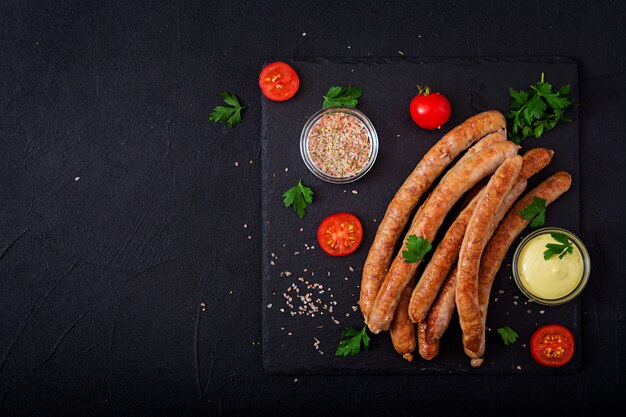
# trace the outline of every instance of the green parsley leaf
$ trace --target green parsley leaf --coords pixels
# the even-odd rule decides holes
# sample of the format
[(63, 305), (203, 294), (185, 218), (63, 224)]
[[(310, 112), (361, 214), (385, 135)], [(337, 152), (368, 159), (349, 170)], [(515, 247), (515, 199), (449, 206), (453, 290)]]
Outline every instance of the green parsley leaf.
[(525, 220), (532, 220), (530, 224), (531, 227), (536, 227), (541, 226), (545, 223), (546, 201), (545, 199), (534, 196), (533, 201), (529, 203), (526, 207), (519, 211), (519, 212)]
[(502, 338), (505, 345), (508, 346), (516, 342), (517, 339), (519, 335), (512, 329), (508, 326), (503, 326), (505, 327), (498, 328), (497, 331), (500, 335)]
[(294, 210), (301, 219), (303, 219), (305, 215), (305, 210), (308, 205), (312, 203), (314, 194), (311, 188), (307, 187), (302, 184), (300, 179), (297, 184), (293, 187), (283, 193), (283, 202), (285, 207), (289, 207), (293, 205)]
[(361, 87), (349, 86), (345, 88), (338, 86), (332, 86), (324, 96), (323, 108), (334, 106), (339, 106), (355, 108), (358, 104), (358, 100), (362, 95), (362, 91)]
[(421, 261), (428, 252), (432, 249), (432, 245), (430, 243), (427, 238), (418, 237), (415, 235), (411, 235), (407, 238), (406, 245), (406, 250), (402, 251), (402, 255), (406, 263), (415, 263)]
[(360, 331), (352, 327), (349, 327), (342, 332), (342, 339), (339, 344), (336, 351), (336, 356), (340, 356), (345, 357), (350, 356), (354, 356), (360, 353), (361, 343), (367, 351), (370, 341), (369, 335), (367, 333), (367, 327), (365, 324)]
[(229, 129), (241, 122), (241, 112), (245, 107), (240, 104), (236, 95), (230, 92), (221, 92), (220, 96), (228, 106), (216, 106), (209, 117), (209, 121), (216, 123), (226, 123)]
[(510, 87), (509, 88), (509, 94), (514, 100), (511, 104), (511, 108), (514, 109), (518, 109), (522, 107), (524, 103), (528, 101), (528, 93), (522, 90), (516, 90)]
[(573, 253), (573, 246), (565, 234), (557, 232), (553, 232), (550, 234), (553, 239), (560, 243), (550, 243), (546, 244), (546, 251), (543, 252), (544, 259), (548, 260), (554, 255), (559, 255), (559, 259), (563, 259), (564, 256), (569, 253)]
[(510, 122), (509, 137), (514, 143), (519, 144), (527, 137), (539, 138), (546, 132), (552, 129), (560, 122), (572, 122), (564, 114), (565, 109), (570, 107), (572, 103), (568, 95), (570, 91), (570, 85), (565, 85), (554, 91), (552, 85), (544, 81), (544, 73), (542, 73), (540, 81), (530, 87), (529, 91), (516, 90), (509, 87), (509, 94), (512, 99), (509, 112), (504, 115)]

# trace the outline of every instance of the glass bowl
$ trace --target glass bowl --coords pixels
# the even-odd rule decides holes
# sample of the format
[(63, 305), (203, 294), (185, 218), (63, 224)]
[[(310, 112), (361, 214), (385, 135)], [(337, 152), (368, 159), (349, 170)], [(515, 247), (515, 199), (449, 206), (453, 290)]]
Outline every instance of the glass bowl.
[[(377, 133), (373, 125), (364, 113), (354, 108), (342, 107), (330, 107), (321, 110), (312, 115), (303, 127), (300, 139), (300, 151), (304, 162), (308, 169), (316, 176), (321, 179), (330, 183), (339, 184), (346, 184), (357, 180), (361, 178), (370, 170), (374, 163), (378, 154), (379, 142)], [(370, 147), (369, 152), (363, 165), (358, 171), (353, 174), (346, 176), (333, 175), (326, 172), (314, 161), (309, 145), (309, 141), (311, 132), (322, 119), (328, 114), (342, 113), (352, 117), (365, 129), (368, 135)]]
[[(543, 305), (553, 306), (567, 303), (579, 295), (585, 287), (588, 281), (590, 273), (590, 258), (587, 249), (579, 238), (571, 232), (561, 228), (551, 227), (545, 227), (537, 230), (531, 233), (521, 241), (514, 252), (512, 266), (512, 271), (515, 282), (520, 291), (530, 300)], [(526, 245), (534, 238), (540, 235), (553, 233), (552, 232), (564, 233), (567, 237), (580, 252), (582, 258), (583, 266), (582, 275), (578, 284), (569, 293), (557, 298), (543, 298), (532, 293), (525, 287), (524, 282), (519, 273), (519, 259), (522, 251)]]

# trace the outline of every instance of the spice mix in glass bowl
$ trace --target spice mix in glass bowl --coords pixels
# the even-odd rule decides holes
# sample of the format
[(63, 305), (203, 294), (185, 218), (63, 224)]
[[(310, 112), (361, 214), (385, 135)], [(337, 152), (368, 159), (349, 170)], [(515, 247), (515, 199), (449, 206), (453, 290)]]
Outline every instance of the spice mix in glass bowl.
[(378, 136), (370, 120), (360, 111), (352, 108), (342, 107), (329, 107), (314, 114), (307, 122), (302, 131), (300, 143), (300, 148), (303, 160), (312, 173), (322, 180), (333, 183), (342, 184), (355, 181), (365, 175), (374, 164), (378, 151)]

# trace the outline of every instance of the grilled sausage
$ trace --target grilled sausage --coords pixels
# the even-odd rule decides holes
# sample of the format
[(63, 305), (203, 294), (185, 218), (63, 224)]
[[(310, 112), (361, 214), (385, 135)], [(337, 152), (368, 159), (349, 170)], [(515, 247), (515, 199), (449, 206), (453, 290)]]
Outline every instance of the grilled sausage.
[(429, 360), (435, 357), (438, 353), (439, 345), (439, 341), (449, 324), (455, 309), (455, 292), (457, 268), (456, 264), (448, 275), (435, 302), (433, 303), (426, 320), (418, 324), (419, 334), (418, 340), (420, 357)]
[(390, 326), (390, 333), (394, 349), (409, 362), (413, 360), (413, 352), (416, 347), (416, 340), (415, 327), (409, 318), (408, 313), (408, 306), (415, 281), (414, 278), (404, 290)]
[(553, 202), (570, 188), (572, 180), (568, 172), (560, 171), (550, 177), (531, 190), (512, 207), (498, 227), (486, 246), (484, 251), (484, 255), (480, 265), (478, 293), (479, 305), (483, 332), (480, 342), (480, 346), (475, 359), (470, 360), (473, 367), (482, 365), (485, 348), (485, 328), (490, 292), (495, 277), (508, 250), (513, 242), (531, 220), (526, 220), (518, 213), (532, 201), (534, 196), (545, 199), (547, 206)]
[(478, 299), (478, 275), (481, 256), (487, 240), (486, 236), (489, 230), (489, 226), (502, 202), (515, 183), (520, 171), (522, 163), (522, 156), (515, 156), (507, 159), (497, 170), (487, 185), (475, 208), (469, 221), (459, 254), (458, 269), (455, 294), (460, 323), (463, 334), (463, 344), (467, 354), (476, 358), (480, 345), (480, 339), (482, 332)]
[(381, 222), (363, 268), (359, 305), (366, 322), (384, 277), (393, 257), (394, 248), (413, 210), (424, 193), (441, 173), (459, 154), (481, 138), (491, 133), (505, 129), (506, 123), (502, 113), (495, 111), (487, 111), (471, 117), (453, 129), (445, 135), (428, 151), (399, 189), (390, 203)]
[[(457, 217), (441, 240), (432, 256), (430, 261), (424, 270), (412, 294), (409, 306), (409, 316), (414, 323), (425, 321), (429, 310), (454, 262), (456, 262), (467, 224), (477, 202), (476, 196), (473, 198)], [(508, 196), (510, 203), (506, 210), (508, 210), (525, 188), (525, 180), (546, 166), (552, 159), (553, 151), (545, 148), (537, 148), (527, 151), (522, 157), (522, 166), (518, 179), (518, 184), (524, 181), (524, 188), (518, 188), (519, 194), (515, 195), (513, 200)], [(504, 211), (498, 222), (502, 219), (506, 211)]]
[[(425, 359), (431, 359), (438, 354), (439, 340), (446, 331), (456, 307), (455, 301), (456, 265), (446, 278), (436, 299), (432, 305), (425, 321), (418, 325), (418, 342), (420, 355)], [(522, 156), (523, 161), (517, 183), (507, 195), (498, 209), (497, 213), (490, 225), (487, 235), (487, 239), (491, 238), (493, 232), (515, 202), (524, 191), (527, 184), (526, 180), (549, 164), (555, 152), (545, 148), (536, 148), (528, 151)], [(471, 211), (475, 207), (476, 197), (468, 203)], [(479, 299), (482, 309), (483, 305), (481, 296), (482, 286), (479, 286)], [(457, 256), (462, 236), (460, 236), (458, 246), (453, 246)], [(461, 213), (450, 228), (454, 227), (464, 213)], [(431, 263), (435, 261), (437, 252), (431, 258)], [(465, 230), (467, 222), (463, 226), (463, 235)], [(440, 244), (447, 238), (448, 232)], [(485, 250), (484, 256), (489, 256)], [(483, 285), (481, 280), (478, 285)]]
[[(431, 359), (438, 353), (439, 341), (447, 329), (453, 314), (456, 308), (455, 297), (457, 266), (455, 265), (443, 284), (440, 292), (432, 306), (424, 323), (423, 338), (419, 343), (421, 356), (426, 359)], [(490, 238), (497, 226), (510, 208), (526, 188), (527, 182), (523, 180), (517, 183), (507, 195), (504, 199), (492, 221), (486, 234), (486, 239)], [(425, 358), (424, 355), (430, 356)]]
[(469, 220), (479, 199), (483, 192), (481, 190), (461, 212), (450, 226), (438, 245), (429, 261), (412, 293), (409, 305), (409, 316), (414, 323), (420, 323), (426, 320), (429, 311), (445, 279), (453, 265), (457, 260), (462, 240), (465, 234), (466, 227)]
[[(479, 180), (495, 171), (504, 160), (516, 154), (519, 147), (511, 142), (505, 141), (486, 148), (475, 155), (455, 165), (452, 172), (441, 181), (433, 191), (423, 206), (418, 220), (413, 223), (408, 235), (414, 235), (427, 239), (432, 242), (447, 213), (465, 192), (476, 184)], [(404, 289), (415, 274), (419, 263), (405, 263), (402, 254), (405, 245), (403, 247), (394, 260), (378, 292), (375, 302), (368, 319), (368, 327), (375, 334), (388, 329), (400, 297)]]

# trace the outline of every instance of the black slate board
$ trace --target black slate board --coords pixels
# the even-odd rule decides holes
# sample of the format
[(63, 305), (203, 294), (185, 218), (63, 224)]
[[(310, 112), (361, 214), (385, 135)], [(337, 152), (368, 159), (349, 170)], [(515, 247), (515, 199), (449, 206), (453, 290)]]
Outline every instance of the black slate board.
[[(363, 262), (388, 202), (425, 152), (448, 130), (473, 114), (489, 109), (507, 110), (509, 106), (508, 86), (523, 90), (538, 80), (542, 71), (553, 85), (571, 84), (573, 97), (578, 98), (578, 71), (576, 62), (568, 58), (543, 57), (539, 58), (428, 59), (416, 60), (405, 58), (344, 60), (334, 59), (286, 60), (297, 70), (301, 80), (300, 90), (292, 100), (280, 103), (262, 99), (262, 205), (263, 237), (262, 258), (263, 364), (266, 372), (284, 374), (420, 373), (570, 373), (579, 370), (581, 362), (580, 299), (558, 307), (547, 307), (528, 302), (515, 286), (510, 271), (511, 248), (493, 287), (487, 323), (488, 329), (485, 364), (474, 370), (463, 352), (456, 316), (442, 341), (439, 355), (433, 361), (423, 361), (416, 352), (413, 363), (406, 362), (393, 350), (388, 333), (373, 336), (370, 350), (355, 357), (341, 358), (333, 356), (342, 331), (347, 326), (362, 326), (362, 315), (356, 310)], [(299, 136), (306, 119), (321, 107), (321, 97), (331, 85), (360, 85), (365, 92), (358, 106), (372, 120), (380, 139), (380, 151), (374, 167), (363, 179), (348, 185), (328, 184), (314, 177), (306, 168), (299, 154)], [(552, 164), (529, 181), (529, 189), (558, 170), (566, 170), (573, 175), (573, 188), (549, 208), (546, 226), (558, 226), (579, 233), (579, 139), (578, 113), (576, 107), (568, 113), (574, 122), (559, 127), (539, 140), (526, 139), (522, 151), (537, 146), (550, 147), (556, 151)], [(364, 224), (364, 242), (355, 254), (344, 258), (326, 256), (317, 246), (316, 228), (326, 215), (340, 211), (354, 212)], [(526, 344), (536, 327), (550, 323), (562, 323), (572, 330), (578, 343), (574, 359), (565, 367), (554, 369), (536, 366)], [(441, 131), (425, 131), (415, 126), (407, 113), (417, 83), (432, 85), (451, 100), (453, 111), (451, 119)], [(282, 193), (301, 179), (315, 191), (315, 199), (303, 221), (282, 205)], [(519, 342), (505, 347), (494, 329), (508, 324), (520, 334)], [(297, 314), (301, 301), (296, 297), (307, 293), (319, 310), (314, 316)], [(285, 294), (292, 297), (293, 309), (287, 305)]]

